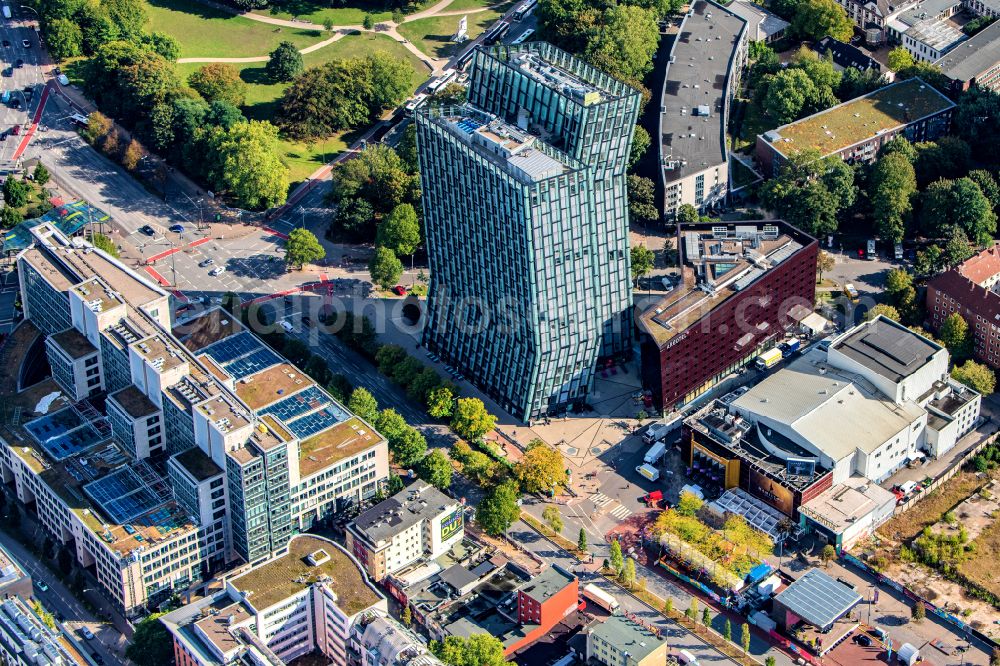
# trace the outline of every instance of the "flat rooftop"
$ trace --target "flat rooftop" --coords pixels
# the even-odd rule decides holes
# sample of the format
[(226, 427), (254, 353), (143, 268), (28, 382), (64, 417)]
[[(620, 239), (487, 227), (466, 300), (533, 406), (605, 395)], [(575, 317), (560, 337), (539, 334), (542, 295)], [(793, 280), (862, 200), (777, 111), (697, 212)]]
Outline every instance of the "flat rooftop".
[(813, 239), (780, 221), (750, 222), (723, 225), (682, 225), (679, 230), (679, 245), (682, 279), (669, 293), (640, 315), (640, 323), (649, 335), (661, 346), (688, 329), (733, 295), (747, 288), (766, 273), (792, 256)]
[(171, 341), (158, 334), (130, 345), (137, 354), (160, 372), (166, 372), (188, 363), (188, 357)]
[(801, 513), (832, 530), (836, 534), (840, 534), (858, 520), (887, 505), (895, 505), (896, 497), (889, 491), (863, 477), (852, 477), (844, 483), (835, 485), (799, 507)]
[(1000, 23), (995, 22), (983, 30), (957, 46), (934, 63), (949, 78), (956, 81), (970, 81), (987, 71), (1000, 61), (998, 54), (1000, 47)]
[[(296, 535), (289, 541), (287, 554), (252, 569), (247, 573), (230, 580), (234, 588), (241, 592), (251, 594), (247, 602), (259, 611), (263, 610), (303, 590), (317, 582), (325, 581), (338, 597), (338, 606), (349, 616), (356, 614), (379, 602), (383, 598), (373, 588), (358, 565), (335, 542), (309, 535)], [(317, 565), (311, 564), (307, 559), (310, 555), (323, 551), (328, 559)]]
[(67, 291), (78, 282), (77, 277), (58, 262), (47, 252), (34, 246), (24, 251), (20, 256), (40, 274), (58, 291)]
[(75, 293), (91, 310), (100, 313), (124, 305), (124, 300), (98, 277), (94, 277), (73, 287), (71, 291)]
[(81, 333), (76, 328), (69, 328), (64, 331), (58, 332), (48, 338), (74, 360), (78, 360), (90, 355), (97, 351), (96, 347)]
[(158, 407), (140, 390), (134, 385), (130, 385), (108, 396), (122, 407), (129, 416), (136, 419), (151, 416), (159, 411)]
[(237, 602), (218, 608), (213, 608), (214, 613), (210, 612), (194, 623), (204, 634), (205, 638), (224, 654), (239, 647), (243, 644), (233, 633), (234, 626), (253, 617), (243, 605)]
[(541, 603), (553, 596), (577, 580), (576, 576), (557, 565), (551, 565), (518, 590), (524, 594)]
[(570, 157), (545, 144), (542, 140), (502, 120), (481, 111), (470, 105), (454, 107), (447, 115), (432, 116), (434, 122), (443, 127), (470, 147), (480, 156), (502, 168), (510, 175), (525, 183), (534, 183), (560, 176), (578, 169), (581, 165)]
[(360, 513), (352, 524), (352, 529), (373, 544), (386, 540), (423, 520), (432, 518), (451, 506), (456, 506), (457, 502), (429, 484), (419, 481), (391, 497)]
[(236, 392), (239, 398), (253, 410), (258, 410), (288, 397), (315, 384), (309, 376), (288, 363), (282, 363), (248, 377), (246, 381), (236, 383)]
[(812, 626), (822, 628), (831, 625), (846, 614), (861, 601), (861, 596), (850, 588), (834, 579), (819, 569), (812, 569), (776, 595), (775, 602), (783, 605), (790, 611)]
[(660, 121), (661, 146), (660, 151), (665, 182), (669, 184), (714, 166), (726, 164), (728, 154), (723, 133), (726, 114), (726, 83), (730, 72), (732, 56), (747, 25), (746, 21), (727, 9), (705, 0), (696, 0), (691, 6), (691, 14), (686, 16), (671, 51), (672, 62), (668, 64), (662, 93)]
[(873, 92), (765, 133), (762, 138), (783, 155), (789, 156), (803, 150), (816, 149), (824, 157), (884, 133), (896, 130), (906, 125), (951, 109), (955, 106), (949, 99), (917, 77), (892, 84)]
[(912, 374), (931, 361), (934, 355), (943, 348), (888, 318), (881, 316), (876, 319), (860, 325), (832, 343), (830, 349), (835, 350), (861, 365), (894, 382), (898, 382)]
[(198, 405), (197, 409), (214, 423), (224, 432), (228, 432), (249, 425), (250, 421), (246, 413), (234, 405), (222, 394)]
[(224, 472), (214, 461), (199, 448), (195, 446), (184, 451), (178, 454), (174, 457), (178, 464), (182, 466), (196, 481), (201, 482), (213, 477), (220, 475)]
[(611, 616), (604, 621), (596, 624), (589, 632), (621, 650), (628, 653), (630, 659), (638, 663), (666, 644), (666, 639), (661, 635), (654, 634), (646, 626), (640, 625), (622, 616)]
[(380, 435), (358, 418), (352, 417), (300, 442), (299, 463), (301, 477), (306, 477), (316, 473), (343, 459), (353, 456), (374, 446), (383, 439)]
[(196, 317), (179, 322), (172, 330), (172, 334), (188, 348), (193, 354), (206, 347), (243, 330), (243, 327), (239, 320), (221, 307), (217, 307), (203, 313)]

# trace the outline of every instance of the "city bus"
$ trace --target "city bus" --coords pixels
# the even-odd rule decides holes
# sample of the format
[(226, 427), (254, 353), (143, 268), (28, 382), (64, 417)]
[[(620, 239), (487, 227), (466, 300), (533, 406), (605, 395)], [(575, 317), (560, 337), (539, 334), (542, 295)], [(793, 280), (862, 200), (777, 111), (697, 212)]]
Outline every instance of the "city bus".
[(537, 6), (539, 0), (527, 0), (517, 7), (512, 17), (516, 21), (522, 20), (526, 17), (531, 15)]

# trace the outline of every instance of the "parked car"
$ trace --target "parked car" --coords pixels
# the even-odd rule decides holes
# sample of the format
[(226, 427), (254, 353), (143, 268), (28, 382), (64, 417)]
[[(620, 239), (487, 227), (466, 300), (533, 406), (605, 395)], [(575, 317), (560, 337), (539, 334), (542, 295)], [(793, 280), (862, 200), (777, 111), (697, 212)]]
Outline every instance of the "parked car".
[(41, 580), (35, 580), (34, 583), (40, 592), (45, 592), (49, 590), (49, 586), (45, 582)]
[(225, 267), (221, 266), (217, 266), (216, 268), (212, 269), (209, 273), (209, 275), (213, 276), (217, 276), (220, 275), (226, 271)]
[(210, 258), (207, 258), (199, 263), (198, 266), (203, 268), (211, 265), (214, 264), (214, 259)]
[(95, 652), (91, 655), (94, 662), (99, 665), (103, 665), (104, 661), (103, 657), (99, 654)]
[(179, 224), (174, 224), (169, 227), (169, 231), (176, 233), (183, 233), (184, 229), (183, 225)]
[(17, 124), (15, 124), (12, 128), (11, 133), (16, 136), (20, 134), (21, 130), (21, 125)]
[(27, 39), (23, 39), (21, 43), (24, 48), (30, 48), (31, 46), (31, 41)]
[(87, 627), (83, 625), (80, 630), (81, 635), (88, 640), (92, 640), (96, 637), (91, 630)]
[(292, 332), (293, 328), (292, 324), (287, 321), (281, 321), (280, 324), (281, 327), (284, 331), (289, 333)]
[(853, 641), (858, 644), (865, 647), (870, 647), (873, 643), (872, 638), (864, 634), (857, 634), (853, 637)]
[(138, 229), (139, 231), (147, 235), (151, 236), (155, 236), (155, 230), (149, 225), (144, 225)]
[(406, 288), (401, 285), (397, 285), (392, 288), (392, 292), (400, 296), (404, 296), (407, 292)]
[(57, 79), (58, 83), (63, 86), (67, 86), (71, 84), (67, 76), (63, 74), (58, 74)]

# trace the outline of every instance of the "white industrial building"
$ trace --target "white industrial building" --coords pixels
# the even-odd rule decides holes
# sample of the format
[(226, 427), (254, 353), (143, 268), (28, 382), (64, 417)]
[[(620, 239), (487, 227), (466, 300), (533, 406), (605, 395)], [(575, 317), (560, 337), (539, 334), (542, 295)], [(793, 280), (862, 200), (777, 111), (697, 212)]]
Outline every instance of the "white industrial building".
[(948, 370), (948, 353), (943, 347), (882, 316), (845, 332), (831, 342), (827, 351), (815, 348), (773, 374), (732, 403), (732, 409), (756, 429), (761, 442), (773, 454), (787, 458), (797, 447), (822, 466), (833, 470), (833, 485), (847, 482), (854, 474), (879, 483), (923, 452), (935, 458), (949, 450), (977, 424), (981, 395), (951, 380)]

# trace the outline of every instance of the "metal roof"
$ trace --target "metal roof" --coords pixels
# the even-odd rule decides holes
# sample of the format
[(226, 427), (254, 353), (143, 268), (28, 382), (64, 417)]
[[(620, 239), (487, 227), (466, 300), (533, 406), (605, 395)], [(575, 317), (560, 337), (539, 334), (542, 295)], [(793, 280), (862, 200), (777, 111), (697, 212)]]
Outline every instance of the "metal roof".
[(825, 573), (817, 569), (813, 569), (787, 587), (776, 596), (774, 601), (780, 604), (809, 624), (818, 628), (824, 628), (830, 626), (838, 619), (846, 614), (861, 601), (861, 596), (849, 587), (835, 580)]
[(834, 342), (832, 348), (865, 367), (893, 381), (898, 382), (911, 375), (918, 369), (928, 363), (941, 348), (924, 337), (882, 316), (858, 327), (845, 337)]

